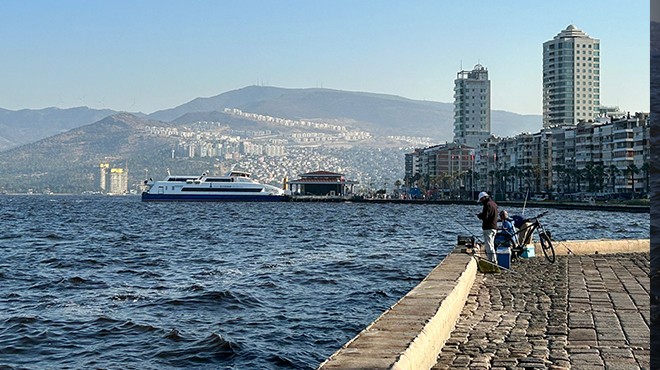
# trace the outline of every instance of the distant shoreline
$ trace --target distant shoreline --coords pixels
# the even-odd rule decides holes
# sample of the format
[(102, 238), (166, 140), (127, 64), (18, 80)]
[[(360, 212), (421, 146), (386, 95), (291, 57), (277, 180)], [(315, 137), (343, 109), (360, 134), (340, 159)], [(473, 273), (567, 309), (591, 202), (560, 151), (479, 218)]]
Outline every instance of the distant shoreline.
[[(574, 210), (584, 210), (611, 211), (637, 213), (650, 213), (650, 204), (646, 205), (612, 204), (606, 203), (589, 204), (585, 203), (565, 203), (548, 201), (538, 202), (527, 201), (526, 205), (523, 201), (497, 201), (497, 204), (501, 206), (535, 208), (544, 208)], [(339, 197), (313, 196), (294, 196), (289, 199), (293, 202), (346, 203), (398, 204), (459, 205), (472, 205), (477, 206), (476, 201), (470, 200), (431, 200), (409, 199), (381, 199), (354, 197), (355, 198)], [(48, 197), (69, 196), (92, 197), (139, 197), (139, 194), (112, 195), (102, 194), (87, 194), (55, 193), (51, 194), (29, 193), (5, 193), (0, 195), (7, 196), (41, 196)]]
[[(605, 203), (592, 204), (582, 203), (566, 203), (546, 201), (540, 202), (528, 202), (525, 204), (521, 201), (496, 201), (499, 206), (506, 206), (534, 208), (545, 208), (575, 210), (595, 210), (602, 211), (604, 210), (637, 213), (650, 213), (650, 205), (605, 204)], [(291, 198), (291, 201), (298, 202), (342, 202), (365, 203), (372, 203), (383, 204), (387, 203), (396, 204), (438, 204), (451, 205), (455, 204), (462, 205), (472, 205), (477, 206), (476, 201), (470, 200), (426, 200), (404, 199), (379, 199), (330, 197), (314, 197), (296, 196)]]

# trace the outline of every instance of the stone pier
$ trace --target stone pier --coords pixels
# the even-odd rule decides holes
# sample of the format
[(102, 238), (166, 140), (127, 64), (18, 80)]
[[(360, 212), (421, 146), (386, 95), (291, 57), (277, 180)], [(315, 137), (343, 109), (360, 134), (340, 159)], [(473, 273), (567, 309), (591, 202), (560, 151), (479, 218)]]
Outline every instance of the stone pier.
[(474, 259), (456, 249), (417, 286), (353, 339), (320, 365), (320, 369), (566, 369), (649, 369), (650, 337), (649, 252), (650, 240), (576, 241), (554, 242), (558, 257), (555, 264), (548, 263), (537, 248), (536, 257), (512, 263), (512, 271), (492, 274), (478, 273)]

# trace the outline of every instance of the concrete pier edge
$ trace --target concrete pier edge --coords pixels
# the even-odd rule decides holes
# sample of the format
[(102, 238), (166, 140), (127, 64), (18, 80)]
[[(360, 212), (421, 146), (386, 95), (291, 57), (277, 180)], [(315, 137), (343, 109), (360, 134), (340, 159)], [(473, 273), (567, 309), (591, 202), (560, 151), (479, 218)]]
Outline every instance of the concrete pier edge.
[(395, 370), (414, 369), (420, 369), (429, 368), (436, 363), (437, 357), (454, 328), (464, 306), (468, 295), (474, 283), (477, 269), (476, 259), (472, 258), (459, 278), (453, 289), (441, 303), (434, 316), (430, 318), (424, 328), (403, 353), (402, 353), (391, 368)]
[[(429, 369), (436, 363), (437, 357), (454, 329), (476, 277), (477, 271), (476, 260), (456, 248), (416, 286), (357, 335), (319, 365), (318, 370), (341, 369)], [(601, 239), (593, 240), (552, 241), (557, 255), (579, 255), (650, 252), (650, 239), (632, 239), (612, 240)], [(535, 258), (544, 258), (540, 245), (535, 243)]]

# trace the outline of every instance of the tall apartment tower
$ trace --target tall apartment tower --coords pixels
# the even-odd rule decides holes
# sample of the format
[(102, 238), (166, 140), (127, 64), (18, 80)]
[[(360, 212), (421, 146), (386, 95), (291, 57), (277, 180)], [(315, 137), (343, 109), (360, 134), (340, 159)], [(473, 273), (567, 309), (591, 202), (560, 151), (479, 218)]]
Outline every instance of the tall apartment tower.
[(457, 73), (457, 77), (455, 81), (454, 96), (454, 143), (465, 145), (478, 149), (480, 143), (490, 137), (491, 129), (490, 98), (490, 83), (487, 69), (478, 63), (472, 71), (461, 71)]
[(126, 194), (128, 191), (128, 172), (121, 168), (110, 168), (110, 189), (109, 193), (117, 195), (120, 194)]
[(543, 44), (543, 127), (559, 126), (568, 124), (572, 125), (582, 120), (586, 121), (596, 118), (600, 104), (600, 59), (599, 50), (600, 40), (591, 38), (572, 24), (553, 38)]
[(109, 167), (109, 163), (100, 163), (99, 166), (100, 169), (99, 184), (100, 191), (104, 193), (107, 191), (107, 175)]

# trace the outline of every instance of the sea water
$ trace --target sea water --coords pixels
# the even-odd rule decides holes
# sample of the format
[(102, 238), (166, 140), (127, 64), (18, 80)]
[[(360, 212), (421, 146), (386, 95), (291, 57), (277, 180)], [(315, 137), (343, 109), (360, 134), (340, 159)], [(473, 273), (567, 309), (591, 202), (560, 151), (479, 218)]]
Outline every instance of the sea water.
[[(455, 245), (458, 235), (480, 234), (479, 206), (340, 203), (141, 203), (138, 197), (0, 196), (0, 365), (21, 368), (62, 368), (157, 369), (180, 368), (244, 369), (312, 369), (359, 332), (424, 278)], [(544, 223), (556, 240), (606, 238), (649, 238), (649, 214), (588, 211), (551, 210)], [(527, 216), (535, 215), (537, 210), (527, 209)], [(520, 213), (518, 209), (509, 209), (510, 214)]]

